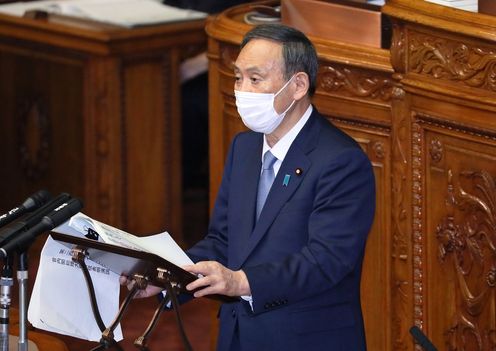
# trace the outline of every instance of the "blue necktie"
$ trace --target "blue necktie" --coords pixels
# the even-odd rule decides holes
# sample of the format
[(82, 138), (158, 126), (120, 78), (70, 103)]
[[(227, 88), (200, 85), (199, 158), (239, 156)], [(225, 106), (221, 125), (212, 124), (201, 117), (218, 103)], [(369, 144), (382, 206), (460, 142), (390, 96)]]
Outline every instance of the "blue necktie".
[(267, 197), (275, 177), (273, 166), (277, 158), (269, 151), (267, 151), (264, 156), (262, 166), (262, 170), (259, 181), (257, 199), (256, 217), (258, 221), (258, 219)]

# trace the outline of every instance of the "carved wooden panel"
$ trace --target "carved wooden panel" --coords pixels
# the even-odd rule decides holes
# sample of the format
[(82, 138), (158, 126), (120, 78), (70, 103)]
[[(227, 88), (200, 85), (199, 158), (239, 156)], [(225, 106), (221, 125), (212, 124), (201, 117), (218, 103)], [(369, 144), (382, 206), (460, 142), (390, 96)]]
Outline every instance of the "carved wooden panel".
[(392, 79), (390, 74), (385, 72), (379, 72), (368, 69), (326, 62), (324, 62), (319, 66), (318, 87), (321, 93), (328, 93), (344, 97), (353, 97), (375, 102), (390, 103), (393, 84)]
[(391, 332), (391, 338), (392, 350), (409, 350), (411, 343), (407, 330), (412, 326), (413, 314), (412, 301), (413, 287), (411, 266), (412, 262), (411, 247), (411, 222), (410, 211), (412, 200), (411, 196), (410, 169), (409, 162), (411, 150), (409, 142), (411, 134), (410, 118), (408, 112), (404, 107), (407, 102), (405, 91), (398, 83), (393, 90), (392, 113), (392, 136), (391, 140), (392, 156), (391, 188), (392, 198), (390, 209), (391, 213), (391, 237), (392, 243), (389, 255), (392, 284), (391, 285), (391, 313), (390, 317), (392, 321)]
[(416, 302), (416, 307), (423, 310), (425, 314), (423, 319), (435, 344), (443, 350), (490, 350), (495, 348), (496, 323), (494, 317), (496, 297), (495, 282), (495, 241), (496, 230), (494, 214), (496, 209), (496, 135), (482, 131), (477, 132), (429, 115), (415, 113), (415, 125), (420, 137), (418, 144), (423, 150), (416, 161), (426, 178), (421, 181), (426, 186), (418, 194), (425, 199), (419, 216), (426, 228), (413, 234), (418, 237), (418, 250), (414, 252), (414, 259), (422, 263), (418, 268), (422, 277), (423, 289)]
[(461, 84), (471, 88), (478, 88), (491, 91), (496, 91), (496, 82), (494, 79), (496, 60), (496, 50), (489, 45), (478, 42), (472, 40), (453, 36), (448, 34), (442, 35), (436, 33), (424, 32), (420, 30), (411, 29), (408, 33), (409, 38), (408, 53), (408, 71), (432, 77), (436, 79), (458, 84)]
[(82, 128), (82, 99), (81, 94), (83, 82), (81, 67), (77, 59), (73, 57), (60, 58), (56, 53), (47, 52), (43, 55), (36, 51), (20, 50), (16, 47), (0, 43), (0, 108), (1, 122), (0, 137), (2, 148), (2, 166), (0, 170), (1, 190), (0, 208), (9, 208), (35, 190), (46, 187), (53, 193), (64, 191), (70, 192), (75, 196), (83, 196), (83, 191), (79, 185), (83, 178), (82, 159), (84, 145), (81, 132)]

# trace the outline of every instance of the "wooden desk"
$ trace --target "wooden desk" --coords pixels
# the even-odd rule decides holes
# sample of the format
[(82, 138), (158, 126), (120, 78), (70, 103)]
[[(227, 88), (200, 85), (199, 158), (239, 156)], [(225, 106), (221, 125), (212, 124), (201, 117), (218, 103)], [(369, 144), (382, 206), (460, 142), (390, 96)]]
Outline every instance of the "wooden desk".
[[(317, 91), (313, 101), (318, 110), (360, 143), (372, 162), (376, 178), (377, 194), (376, 218), (368, 240), (362, 278), (362, 302), (369, 351), (419, 350), (408, 331), (413, 324), (420, 326), (440, 350), (491, 350), (496, 346), (496, 185), (496, 85), (495, 81), (496, 53), (496, 18), (444, 7), (418, 0), (388, 0), (382, 11), (393, 18), (393, 41), (390, 51), (311, 37), (318, 51), (320, 66)], [(248, 9), (242, 6), (228, 10), (208, 23), (210, 70), (210, 135), (211, 197), (213, 201), (219, 186), (226, 152), (233, 134), (245, 129), (237, 114), (233, 94), (234, 77), (232, 67), (242, 36), (251, 26), (240, 22)]]
[(182, 59), (205, 48), (206, 40), (203, 20), (129, 29), (70, 21), (53, 17), (46, 21), (0, 15), (0, 148), (2, 152), (0, 176), (0, 209), (7, 209), (37, 189), (46, 188), (55, 193), (65, 191), (85, 199), (84, 212), (95, 218), (138, 234), (169, 230), (178, 241), (182, 241), (180, 117), (180, 97), (178, 67)]

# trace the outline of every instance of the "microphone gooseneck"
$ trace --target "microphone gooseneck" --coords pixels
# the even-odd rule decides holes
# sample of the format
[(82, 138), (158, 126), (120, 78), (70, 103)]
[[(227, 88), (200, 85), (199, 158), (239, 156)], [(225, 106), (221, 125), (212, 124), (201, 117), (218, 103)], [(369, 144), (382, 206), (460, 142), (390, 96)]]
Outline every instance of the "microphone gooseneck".
[(13, 237), (0, 248), (0, 258), (5, 258), (12, 252), (23, 252), (35, 240), (37, 236), (58, 226), (80, 211), (82, 209), (83, 205), (81, 200), (77, 198), (73, 198), (68, 201), (61, 204), (51, 212), (43, 217), (40, 222), (29, 229)]
[(35, 210), (40, 207), (44, 204), (51, 199), (51, 195), (48, 191), (44, 190), (40, 190), (29, 197), (19, 206), (13, 208), (6, 213), (0, 216), (0, 228), (10, 223), (26, 213)]
[(31, 213), (21, 220), (10, 225), (0, 231), (0, 246), (5, 244), (18, 234), (23, 232), (29, 229), (40, 222), (42, 218), (51, 212), (56, 208), (71, 198), (70, 194), (62, 193), (47, 203), (42, 206), (42, 207)]

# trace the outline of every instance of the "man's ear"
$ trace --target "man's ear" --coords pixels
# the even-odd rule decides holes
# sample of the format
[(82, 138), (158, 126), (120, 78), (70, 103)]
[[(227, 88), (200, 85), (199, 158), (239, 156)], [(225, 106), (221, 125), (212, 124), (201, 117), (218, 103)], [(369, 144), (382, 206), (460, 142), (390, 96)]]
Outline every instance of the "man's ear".
[(299, 100), (308, 95), (310, 84), (308, 75), (304, 72), (298, 72), (293, 79), (294, 82), (296, 86), (296, 89), (293, 95), (294, 100)]

